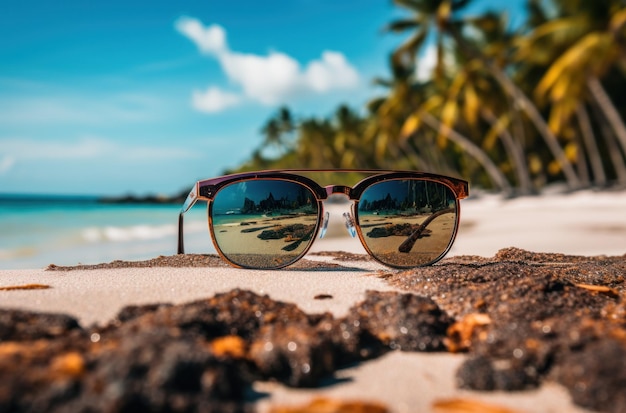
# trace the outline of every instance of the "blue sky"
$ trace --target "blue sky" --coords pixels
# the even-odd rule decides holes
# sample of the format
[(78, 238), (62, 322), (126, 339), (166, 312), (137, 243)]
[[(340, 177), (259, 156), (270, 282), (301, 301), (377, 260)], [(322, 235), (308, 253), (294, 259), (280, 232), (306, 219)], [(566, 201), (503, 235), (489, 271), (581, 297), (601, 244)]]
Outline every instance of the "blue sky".
[[(359, 110), (377, 92), (371, 84), (372, 78), (387, 76), (386, 56), (403, 38), (381, 31), (386, 24), (403, 13), (388, 0), (357, 0), (188, 1), (142, 0), (77, 1), (20, 0), (2, 3), (0, 17), (0, 193), (91, 194), (172, 194), (191, 186), (195, 180), (214, 176), (245, 161), (262, 140), (260, 130), (266, 120), (284, 103), (298, 116), (328, 116), (344, 101)], [(475, 11), (488, 6), (512, 7), (513, 18), (519, 18), (521, 1), (475, 0)]]

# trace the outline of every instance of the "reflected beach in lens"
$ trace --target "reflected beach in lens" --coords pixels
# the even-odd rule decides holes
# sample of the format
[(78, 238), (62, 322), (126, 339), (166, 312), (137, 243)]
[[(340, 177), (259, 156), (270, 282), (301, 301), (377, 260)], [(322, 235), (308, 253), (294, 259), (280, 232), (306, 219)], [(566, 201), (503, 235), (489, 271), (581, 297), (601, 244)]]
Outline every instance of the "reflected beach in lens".
[(360, 236), (370, 253), (380, 261), (388, 265), (399, 267), (410, 267), (430, 264), (447, 251), (456, 232), (457, 220), (457, 209), (455, 196), (449, 188), (439, 183), (420, 180), (391, 180), (375, 184), (367, 188), (363, 193), (357, 207), (357, 218), (360, 228)]
[(278, 268), (291, 264), (302, 256), (307, 251), (313, 240), (317, 231), (319, 208), (315, 197), (309, 189), (299, 183), (277, 180), (251, 180), (228, 185), (218, 192), (210, 206), (210, 217), (213, 228), (212, 235), (218, 249), (226, 258), (238, 266), (257, 268)]

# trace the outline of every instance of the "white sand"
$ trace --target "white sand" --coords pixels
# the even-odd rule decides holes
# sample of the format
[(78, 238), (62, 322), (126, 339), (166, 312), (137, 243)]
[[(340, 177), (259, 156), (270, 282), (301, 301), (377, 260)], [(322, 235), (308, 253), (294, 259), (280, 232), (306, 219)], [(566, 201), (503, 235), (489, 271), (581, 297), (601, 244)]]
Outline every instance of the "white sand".
[[(454, 244), (448, 256), (465, 255), (492, 256), (499, 250), (506, 247), (515, 247), (535, 252), (562, 253), (572, 255), (595, 255), (620, 256), (626, 254), (626, 191), (594, 191), (588, 190), (568, 194), (560, 193), (548, 195), (505, 199), (497, 195), (482, 194), (461, 201), (461, 225)], [(328, 239), (316, 240), (311, 251), (338, 250), (365, 253), (358, 239), (347, 238), (347, 231), (341, 227), (341, 212), (347, 210), (347, 205), (327, 205), (335, 219), (331, 221), (335, 226)]]
[[(323, 271), (317, 270), (280, 270), (276, 271), (244, 270), (233, 268), (169, 268), (165, 267), (94, 270), (76, 270), (67, 272), (38, 270), (0, 270), (0, 287), (35, 283), (49, 285), (50, 289), (14, 291), (0, 291), (1, 307), (21, 308), (42, 311), (67, 313), (75, 316), (84, 327), (94, 323), (102, 324), (112, 319), (123, 306), (164, 302), (178, 304), (208, 297), (237, 288), (250, 290), (260, 294), (268, 294), (272, 299), (295, 303), (307, 313), (331, 312), (338, 317), (342, 317), (353, 304), (364, 299), (365, 290), (392, 290), (383, 280), (370, 275), (371, 271), (385, 267), (371, 263), (345, 263), (347, 269)], [(313, 299), (317, 294), (330, 294), (334, 298), (325, 300)]]
[(536, 252), (548, 252), (575, 255), (626, 255), (626, 191), (607, 192), (581, 191), (569, 194), (557, 194), (539, 197), (524, 197), (508, 200), (493, 195), (462, 201), (461, 214), (461, 227), (451, 254), (456, 255), (469, 255), (492, 256), (500, 249), (507, 246), (512, 246)]
[[(227, 268), (157, 268), (55, 272), (40, 270), (0, 270), (0, 287), (33, 283), (51, 285), (48, 290), (0, 291), (0, 307), (71, 313), (85, 326), (110, 320), (124, 305), (160, 302), (182, 303), (237, 288), (249, 289), (276, 299), (295, 303), (308, 312), (330, 311), (340, 317), (370, 289), (387, 290), (392, 289), (381, 280), (368, 274), (385, 267), (366, 262), (346, 263), (352, 269), (323, 271), (315, 270), (252, 271)], [(491, 256), (499, 249), (513, 246), (533, 251), (588, 255), (622, 255), (626, 253), (626, 192), (599, 192), (585, 191), (567, 195), (558, 194), (509, 200), (487, 195), (462, 202), (462, 225), (450, 255), (472, 255)], [(257, 383), (257, 391), (270, 393), (258, 403), (262, 410), (275, 403), (285, 404), (307, 402), (314, 396), (327, 395), (338, 398), (374, 400), (386, 403), (396, 412), (429, 411), (435, 400), (459, 397), (481, 400), (520, 411), (533, 412), (583, 411), (572, 406), (566, 390), (554, 384), (549, 384), (536, 391), (505, 393), (466, 392), (454, 387), (454, 372), (465, 356), (446, 354), (426, 354), (393, 352), (387, 356), (337, 372), (338, 383), (315, 390), (295, 390), (271, 383)], [(333, 250), (364, 252), (358, 240), (337, 235), (346, 232), (341, 226), (341, 211), (346, 205), (329, 205), (334, 223), (326, 239), (316, 240), (312, 251)], [(314, 300), (316, 294), (330, 294), (334, 298), (327, 300)]]

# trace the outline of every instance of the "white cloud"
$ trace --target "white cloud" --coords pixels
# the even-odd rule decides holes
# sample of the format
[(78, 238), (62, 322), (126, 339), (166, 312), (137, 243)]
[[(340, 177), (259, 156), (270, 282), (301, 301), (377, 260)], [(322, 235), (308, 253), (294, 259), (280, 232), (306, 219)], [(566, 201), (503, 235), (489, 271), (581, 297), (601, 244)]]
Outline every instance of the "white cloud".
[(308, 85), (314, 90), (318, 92), (326, 92), (334, 88), (351, 88), (357, 86), (358, 82), (358, 74), (354, 68), (350, 66), (346, 59), (341, 53), (329, 51), (323, 52), (321, 61), (313, 61), (308, 66), (304, 76)]
[[(420, 81), (427, 81), (433, 79), (433, 74), (437, 64), (438, 56), (437, 46), (433, 44), (429, 46), (418, 56), (415, 71), (416, 78)], [(444, 68), (452, 68), (455, 64), (455, 60), (453, 55), (448, 49), (444, 48), (443, 59)]]
[[(266, 105), (273, 105), (286, 102), (290, 98), (298, 94), (317, 93), (327, 93), (334, 90), (356, 88), (359, 83), (359, 75), (356, 69), (350, 65), (342, 53), (324, 50), (320, 59), (309, 62), (304, 70), (298, 61), (286, 54), (273, 51), (264, 56), (231, 51), (227, 44), (225, 31), (221, 26), (213, 25), (206, 27), (198, 20), (190, 17), (182, 17), (175, 24), (176, 29), (196, 44), (200, 51), (217, 59), (226, 75), (233, 84), (241, 88), (241, 93), (239, 97), (231, 93), (223, 92), (212, 86), (202, 95), (194, 92), (193, 103), (195, 108), (207, 112), (215, 112), (235, 105), (247, 99)], [(201, 100), (205, 105), (198, 105)]]
[(240, 85), (245, 96), (266, 105), (272, 105), (282, 101), (299, 88), (300, 67), (297, 61), (283, 53), (272, 52), (266, 57), (249, 54), (228, 53), (219, 59), (227, 75), (233, 83)]
[(223, 110), (229, 107), (237, 105), (241, 99), (238, 95), (223, 91), (216, 87), (210, 87), (205, 91), (193, 91), (192, 106), (197, 110), (209, 113), (218, 112)]
[(435, 45), (431, 45), (426, 48), (424, 52), (418, 57), (416, 67), (416, 77), (418, 81), (426, 81), (432, 79), (433, 74), (437, 61), (437, 49)]
[(199, 20), (188, 17), (181, 17), (176, 21), (175, 26), (178, 31), (193, 41), (202, 52), (207, 53), (220, 53), (227, 50), (226, 37), (224, 29), (220, 26), (215, 24), (205, 28)]

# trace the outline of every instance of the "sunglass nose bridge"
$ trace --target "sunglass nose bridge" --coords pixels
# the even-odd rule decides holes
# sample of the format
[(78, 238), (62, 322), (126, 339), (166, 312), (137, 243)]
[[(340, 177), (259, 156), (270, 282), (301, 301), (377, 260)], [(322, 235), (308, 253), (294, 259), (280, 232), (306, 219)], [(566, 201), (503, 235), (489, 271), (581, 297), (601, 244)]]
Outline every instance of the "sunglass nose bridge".
[(334, 194), (343, 194), (347, 196), (350, 196), (351, 188), (347, 186), (341, 185), (330, 185), (325, 187), (326, 192), (328, 197)]

